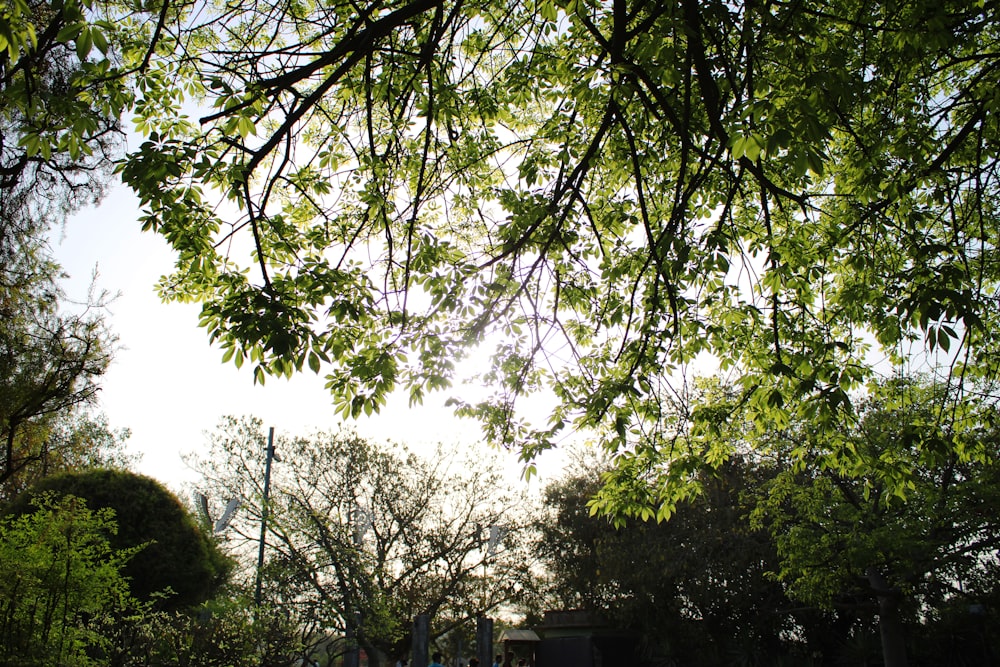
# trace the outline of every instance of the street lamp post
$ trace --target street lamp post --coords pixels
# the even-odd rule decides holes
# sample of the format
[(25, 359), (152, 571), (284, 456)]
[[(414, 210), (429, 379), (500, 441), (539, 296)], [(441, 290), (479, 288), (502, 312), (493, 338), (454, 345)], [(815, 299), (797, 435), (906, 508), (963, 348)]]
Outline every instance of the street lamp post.
[(270, 427), (266, 455), (261, 521), (261, 527), (255, 589), (255, 607), (260, 608), (262, 593), (262, 571), (264, 560), (265, 544), (269, 504), (269, 491), (272, 460), (281, 460), (275, 455), (274, 442), (274, 427)]
[[(348, 612), (345, 620), (346, 628), (345, 637), (348, 641), (348, 651), (344, 657), (344, 667), (360, 667), (360, 646), (358, 642), (358, 633), (360, 629), (361, 615), (358, 611)], [(364, 545), (364, 536), (371, 526), (372, 522), (372, 515), (362, 507), (357, 506), (348, 513), (348, 522), (352, 530), (354, 544), (360, 555)]]
[(486, 616), (488, 597), (487, 585), (488, 569), (488, 562), (496, 553), (501, 544), (505, 533), (505, 528), (495, 524), (488, 527), (488, 539), (484, 540), (477, 526), (477, 538), (481, 549), (484, 549), (483, 560), (483, 597), (482, 610), (477, 617), (476, 633), (477, 641), (477, 656), (482, 667), (492, 664), (493, 654), (493, 637), (494, 623), (493, 619)]

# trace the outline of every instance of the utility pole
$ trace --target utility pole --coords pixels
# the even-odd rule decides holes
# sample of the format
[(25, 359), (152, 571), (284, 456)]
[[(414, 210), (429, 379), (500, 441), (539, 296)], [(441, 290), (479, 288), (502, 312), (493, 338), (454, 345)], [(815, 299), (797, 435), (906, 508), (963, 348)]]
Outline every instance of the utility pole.
[(255, 608), (259, 608), (261, 604), (262, 592), (262, 571), (264, 560), (265, 544), (269, 506), (269, 491), (272, 460), (276, 459), (274, 447), (274, 428), (270, 426), (266, 454), (261, 523), (261, 527), (257, 567), (255, 595)]

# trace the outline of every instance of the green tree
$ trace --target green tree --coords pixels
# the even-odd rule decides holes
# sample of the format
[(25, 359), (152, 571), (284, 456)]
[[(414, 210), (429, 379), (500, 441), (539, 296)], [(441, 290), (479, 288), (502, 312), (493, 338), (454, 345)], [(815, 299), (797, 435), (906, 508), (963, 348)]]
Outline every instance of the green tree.
[[(524, 537), (530, 506), (521, 495), (505, 489), (502, 475), (472, 450), (464, 459), (439, 452), (423, 457), (395, 444), (376, 445), (352, 433), (344, 431), (303, 438), (279, 438), (275, 448), (282, 461), (272, 468), (266, 549), (264, 605), (296, 614), (305, 636), (328, 641), (330, 631), (352, 638), (366, 651), (371, 665), (382, 665), (408, 652), (412, 620), (418, 613), (432, 616), (432, 640), (514, 600), (529, 586), (530, 564)], [(244, 509), (234, 521), (227, 539), (250, 556), (248, 564), (255, 567), (260, 533), (265, 438), (259, 420), (227, 418), (212, 438), (209, 452), (197, 463), (212, 498), (241, 498)]]
[(27, 514), (0, 516), (0, 664), (24, 667), (59, 665), (70, 667), (94, 665), (93, 655), (104, 648), (104, 638), (96, 628), (101, 617), (134, 609), (134, 603), (121, 570), (135, 550), (116, 550), (111, 544), (116, 528), (111, 510), (90, 510), (80, 498), (42, 495)]
[[(10, 0), (0, 12), (0, 267), (1, 304), (7, 300), (7, 292), (34, 291), (38, 274), (53, 280), (60, 271), (51, 264), (44, 237), (70, 214), (101, 199), (109, 182), (113, 160), (121, 154), (121, 114), (133, 99), (129, 85), (149, 48), (156, 43), (144, 14), (113, 0)], [(171, 3), (166, 2), (160, 12), (164, 21)]]
[[(997, 407), (992, 403), (973, 403), (941, 413), (941, 405), (951, 406), (944, 386), (917, 380), (897, 380), (881, 384), (859, 408), (858, 419), (834, 435), (805, 421), (767, 436), (775, 441), (770, 450), (786, 452), (772, 461), (776, 472), (756, 513), (758, 526), (768, 526), (774, 535), (781, 558), (779, 574), (796, 598), (826, 607), (851, 606), (878, 617), (884, 662), (888, 666), (907, 665), (907, 648), (929, 633), (949, 607), (965, 608), (984, 601), (975, 596), (989, 594), (990, 588), (976, 583), (997, 577), (1000, 552), (1000, 529), (996, 512), (1000, 499), (1000, 477), (996, 465), (1000, 444)], [(988, 659), (981, 649), (986, 633), (963, 646), (950, 647), (949, 655), (936, 655), (941, 664), (960, 655), (974, 662)]]
[[(108, 180), (113, 152), (120, 137), (118, 113), (107, 106), (110, 83), (98, 81), (107, 78), (109, 61), (105, 56), (109, 46), (102, 27), (90, 23), (87, 15), (91, 2), (72, 0), (58, 3), (35, 0), (13, 0), (0, 16), (0, 197), (0, 255), (7, 264), (17, 261), (17, 246), (29, 239), (39, 240), (51, 226), (60, 224), (67, 215), (87, 203), (99, 200)], [(104, 49), (99, 58), (90, 58), (95, 35)]]
[[(880, 356), (901, 357), (912, 342), (954, 359), (962, 377), (996, 375), (997, 263), (997, 5), (967, 0), (753, 2), (613, 0), (391, 0), (365, 5), (306, 1), (286, 4), (232, 3), (205, 7), (164, 29), (171, 45), (152, 60), (177, 75), (169, 91), (153, 87), (142, 97), (136, 120), (148, 139), (129, 156), (120, 173), (143, 201), (143, 226), (165, 237), (176, 252), (176, 271), (160, 285), (165, 298), (203, 303), (201, 322), (228, 362), (253, 364), (256, 381), (309, 368), (324, 373), (338, 409), (349, 416), (380, 409), (390, 391), (403, 388), (415, 402), (454, 379), (455, 361), (479, 344), (494, 353), (482, 376), (495, 392), (477, 404), (454, 398), (460, 413), (481, 418), (492, 441), (519, 445), (527, 460), (571, 426), (598, 428), (610, 447), (626, 446), (661, 407), (657, 379), (709, 355), (740, 373), (746, 406), (759, 424), (783, 424), (795, 416), (834, 420)], [(522, 420), (519, 399), (547, 388), (559, 402), (547, 424)], [(182, 95), (203, 110), (198, 123), (160, 108)]]
[(668, 659), (684, 665), (720, 665), (742, 660), (747, 664), (770, 664), (782, 657), (795, 656), (801, 665), (821, 645), (810, 641), (822, 634), (827, 639), (838, 630), (830, 615), (824, 616), (787, 598), (784, 585), (769, 576), (778, 566), (778, 553), (767, 531), (750, 527), (749, 516), (753, 499), (747, 492), (763, 482), (768, 472), (744, 461), (733, 461), (716, 471), (706, 470), (701, 479), (706, 489), (700, 497), (679, 505), (669, 522), (648, 522), (633, 518), (618, 525), (589, 511), (587, 503), (602, 488), (601, 474), (613, 467), (610, 461), (589, 461), (545, 489), (546, 514), (539, 524), (537, 550), (550, 578), (550, 603), (565, 609), (585, 608), (599, 613), (618, 625), (641, 633), (647, 660), (657, 664)]
[(123, 571), (133, 595), (143, 601), (155, 602), (156, 608), (170, 610), (187, 608), (205, 601), (224, 582), (231, 564), (174, 494), (154, 479), (126, 471), (106, 469), (64, 472), (42, 479), (9, 509), (15, 514), (25, 511), (33, 495), (48, 493), (58, 496), (72, 496), (84, 499), (92, 509), (113, 509), (118, 531), (109, 541), (115, 549), (137, 549)]

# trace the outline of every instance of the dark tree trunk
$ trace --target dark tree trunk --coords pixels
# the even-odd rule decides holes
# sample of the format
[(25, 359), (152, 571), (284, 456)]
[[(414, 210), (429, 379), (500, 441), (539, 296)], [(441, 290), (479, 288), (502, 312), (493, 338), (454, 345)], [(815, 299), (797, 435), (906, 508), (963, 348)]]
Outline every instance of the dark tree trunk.
[(908, 662), (905, 644), (905, 633), (899, 609), (899, 592), (890, 588), (885, 578), (875, 567), (868, 568), (867, 575), (870, 586), (877, 596), (879, 612), (879, 625), (884, 667), (908, 667)]

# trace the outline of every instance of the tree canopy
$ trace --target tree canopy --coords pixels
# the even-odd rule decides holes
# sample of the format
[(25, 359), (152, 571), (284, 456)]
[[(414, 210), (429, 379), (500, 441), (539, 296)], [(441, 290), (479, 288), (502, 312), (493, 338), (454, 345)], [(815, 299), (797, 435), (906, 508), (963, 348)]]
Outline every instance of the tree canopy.
[(125, 471), (104, 469), (65, 472), (44, 478), (8, 508), (11, 514), (23, 514), (30, 511), (33, 497), (40, 494), (80, 497), (94, 511), (111, 509), (117, 526), (116, 533), (108, 538), (111, 547), (117, 550), (136, 550), (121, 573), (128, 578), (131, 593), (139, 600), (155, 602), (158, 608), (173, 610), (194, 606), (206, 600), (223, 583), (231, 568), (231, 564), (173, 493), (152, 478)]
[[(108, 35), (114, 30), (105, 20), (95, 20), (91, 0), (73, 0), (57, 3), (40, 0), (12, 0), (0, 16), (0, 243), (3, 260), (16, 261), (10, 242), (17, 237), (38, 239), (51, 226), (61, 224), (67, 214), (100, 199), (107, 183), (116, 149), (120, 148), (120, 116), (127, 100), (124, 81), (114, 75)], [(102, 3), (102, 8), (110, 8), (114, 3)]]
[[(929, 615), (932, 624), (950, 604), (965, 609), (994, 595), (993, 585), (1000, 562), (1000, 542), (995, 509), (1000, 501), (1000, 481), (996, 466), (998, 451), (997, 406), (981, 405), (943, 421), (936, 407), (944, 401), (945, 386), (912, 379), (882, 383), (859, 407), (859, 419), (832, 435), (803, 422), (765, 436), (780, 443), (768, 449), (778, 454), (763, 465), (777, 471), (773, 479), (759, 491), (760, 501), (755, 511), (757, 525), (771, 528), (781, 560), (778, 572), (795, 598), (827, 608), (852, 606), (878, 616), (886, 665), (906, 665), (906, 644), (915, 645), (920, 638), (905, 636)], [(804, 457), (789, 456), (792, 448), (804, 448)], [(849, 460), (838, 466), (829, 460), (847, 455)]]
[[(997, 406), (987, 403), (941, 413), (948, 387), (922, 378), (897, 379), (877, 384), (869, 397), (857, 404), (857, 418), (832, 430), (804, 420), (761, 434), (742, 432), (728, 461), (716, 467), (701, 465), (694, 476), (701, 493), (677, 505), (667, 523), (620, 516), (615, 524), (587, 509), (588, 500), (606, 501), (628, 489), (619, 476), (636, 472), (620, 462), (583, 467), (547, 489), (539, 550), (561, 603), (599, 610), (652, 638), (649, 644), (687, 664), (723, 664), (723, 652), (747, 648), (758, 660), (790, 653), (801, 665), (820, 655), (824, 664), (857, 664), (880, 653), (886, 667), (926, 664), (981, 664), (995, 651), (997, 576), (1000, 554), (997, 529)], [(639, 477), (631, 488), (649, 497), (657, 479)]]
[(769, 472), (746, 461), (733, 461), (717, 471), (704, 473), (705, 494), (679, 506), (669, 522), (654, 522), (633, 518), (618, 526), (590, 512), (586, 504), (602, 486), (601, 474), (613, 468), (611, 460), (587, 462), (545, 489), (545, 513), (539, 522), (537, 550), (545, 566), (551, 609), (588, 609), (608, 617), (616, 626), (640, 633), (645, 662), (712, 665), (752, 658), (763, 664), (794, 656), (804, 665), (807, 653), (820, 647), (817, 635), (826, 635), (828, 658), (833, 659), (838, 638), (832, 623), (819, 623), (819, 614), (787, 598), (784, 585), (768, 575), (778, 567), (778, 553), (767, 531), (752, 528), (746, 518), (754, 497), (746, 491), (762, 483)]
[[(389, 0), (366, 4), (308, 1), (177, 5), (169, 11), (154, 55), (140, 76), (137, 126), (147, 139), (120, 168), (144, 206), (143, 226), (166, 238), (176, 251), (176, 271), (160, 285), (165, 298), (201, 302), (202, 324), (230, 362), (252, 364), (257, 381), (309, 369), (324, 373), (339, 410), (351, 415), (378, 410), (391, 390), (404, 388), (414, 401), (448, 385), (469, 346), (485, 346), (494, 354), (482, 377), (494, 391), (480, 404), (454, 399), (460, 413), (481, 418), (492, 440), (520, 446), (528, 459), (572, 425), (598, 428), (612, 447), (648, 437), (662, 411), (662, 381), (705, 358), (739, 372), (743, 402), (760, 424), (835, 415), (871, 374), (873, 359), (901, 360), (915, 347), (930, 351), (955, 378), (992, 378), (996, 373), (997, 263), (997, 3), (988, 1), (650, 2), (643, 0)], [(546, 388), (559, 402), (547, 424), (523, 420), (518, 399)]]

